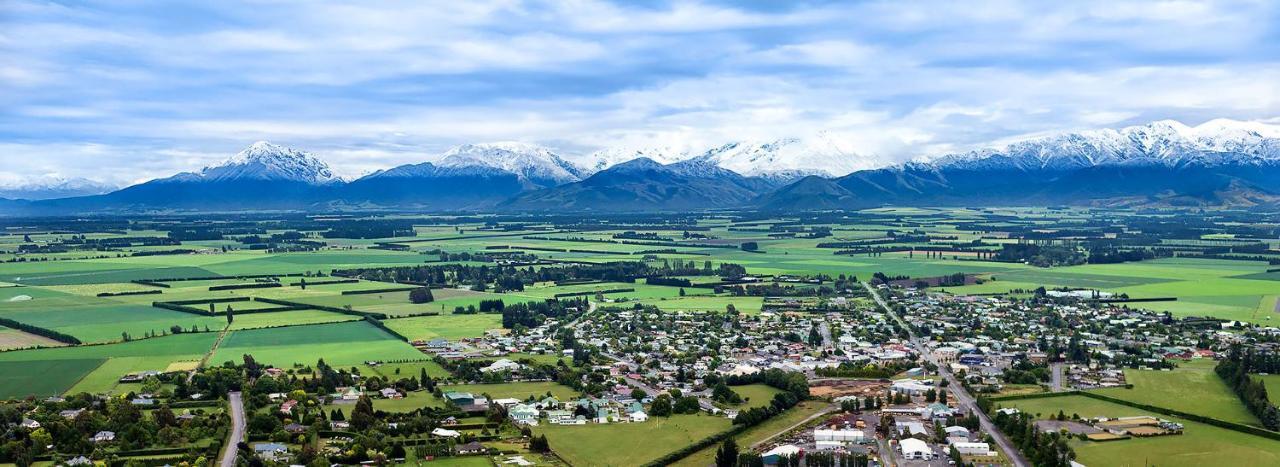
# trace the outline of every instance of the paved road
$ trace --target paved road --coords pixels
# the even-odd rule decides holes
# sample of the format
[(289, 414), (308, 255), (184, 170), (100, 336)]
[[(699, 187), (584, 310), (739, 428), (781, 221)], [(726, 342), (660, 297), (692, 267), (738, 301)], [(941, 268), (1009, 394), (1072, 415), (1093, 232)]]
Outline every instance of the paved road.
[(824, 319), (819, 326), (819, 332), (822, 338), (823, 342), (823, 348), (829, 350), (834, 348), (834, 344), (831, 331), (828, 322)]
[(228, 395), (228, 402), (231, 409), (232, 428), (227, 441), (224, 446), (220, 461), (220, 467), (234, 467), (236, 463), (237, 445), (245, 439), (244, 435), (246, 426), (244, 409), (240, 392), (230, 392)]
[(1055, 392), (1059, 392), (1063, 390), (1062, 382), (1063, 370), (1064, 364), (1060, 362), (1051, 364), (1052, 375), (1051, 384), (1051, 391)]
[(863, 285), (881, 308), (908, 331), (911, 343), (924, 358), (938, 366), (939, 374), (949, 382), (948, 393), (954, 397), (958, 403), (979, 417), (981, 429), (985, 432), (990, 434), (1000, 448), (1013, 463), (1015, 467), (1027, 467), (1031, 465), (1012, 443), (990, 420), (986, 413), (980, 410), (974, 400), (949, 370), (946, 365), (938, 365), (932, 355), (917, 336), (912, 328), (895, 313), (882, 298), (876, 289), (863, 281)]

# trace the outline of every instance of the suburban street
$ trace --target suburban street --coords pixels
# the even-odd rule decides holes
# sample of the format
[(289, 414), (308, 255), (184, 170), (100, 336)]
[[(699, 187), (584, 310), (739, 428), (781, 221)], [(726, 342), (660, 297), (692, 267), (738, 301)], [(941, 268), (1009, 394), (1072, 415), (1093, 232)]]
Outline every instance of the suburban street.
[(243, 404), (240, 392), (228, 392), (228, 402), (231, 411), (232, 427), (222, 453), (220, 460), (220, 467), (234, 467), (236, 463), (237, 451), (237, 445), (245, 439), (245, 430), (246, 424)]
[(1057, 362), (1051, 364), (1052, 377), (1051, 382), (1051, 391), (1055, 392), (1059, 392), (1063, 390), (1062, 381), (1064, 363)]
[[(1015, 447), (1011, 441), (992, 423), (986, 413), (979, 409), (976, 402), (949, 370), (945, 365), (938, 365), (938, 373), (949, 382), (948, 390), (954, 397), (959, 404), (978, 416), (982, 430), (991, 435), (999, 447), (1016, 467), (1027, 467), (1031, 465)], [(866, 282), (861, 282), (878, 305), (896, 321), (908, 331), (911, 343), (924, 359), (937, 364), (932, 355), (908, 324), (891, 309), (876, 290)]]

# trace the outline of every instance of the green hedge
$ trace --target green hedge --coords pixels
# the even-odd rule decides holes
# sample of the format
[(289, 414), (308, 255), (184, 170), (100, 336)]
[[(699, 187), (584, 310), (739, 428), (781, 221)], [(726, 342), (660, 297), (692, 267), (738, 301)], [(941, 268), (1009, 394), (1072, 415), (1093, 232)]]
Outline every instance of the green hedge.
[(407, 292), (415, 289), (419, 287), (397, 287), (393, 288), (384, 288), (360, 290), (352, 290), (342, 291), (340, 295), (349, 295), (372, 294), (384, 293)]

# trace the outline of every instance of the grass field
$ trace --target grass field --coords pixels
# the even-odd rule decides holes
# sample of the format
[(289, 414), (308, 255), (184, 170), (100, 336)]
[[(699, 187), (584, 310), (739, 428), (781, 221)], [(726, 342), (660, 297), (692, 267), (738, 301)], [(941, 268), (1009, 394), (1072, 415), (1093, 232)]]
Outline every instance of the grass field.
[(1125, 376), (1128, 383), (1133, 384), (1133, 389), (1109, 388), (1094, 390), (1100, 394), (1149, 405), (1174, 409), (1189, 413), (1212, 417), (1227, 421), (1258, 426), (1259, 422), (1244, 406), (1239, 399), (1213, 371), (1215, 361), (1204, 359), (1180, 362), (1178, 368), (1168, 371), (1125, 369)]
[(437, 316), (424, 316), (384, 320), (384, 324), (389, 328), (403, 335), (412, 340), (429, 340), (437, 338), (442, 338), (452, 341), (464, 338), (482, 336), (486, 330), (502, 330), (501, 314), (483, 314), (465, 315), (444, 314)]
[[(764, 440), (780, 431), (792, 426), (823, 410), (828, 405), (818, 401), (806, 401), (760, 424), (750, 428), (741, 433), (734, 438), (738, 445), (740, 450), (744, 451), (753, 444)], [(718, 445), (697, 452), (674, 464), (675, 466), (692, 467), (705, 467), (714, 463), (715, 453)]]
[(1166, 418), (1185, 425), (1184, 435), (1132, 439), (1107, 442), (1071, 441), (1079, 462), (1091, 466), (1133, 466), (1154, 465), (1170, 467), (1218, 465), (1225, 466), (1247, 466), (1280, 465), (1280, 442), (1261, 437), (1176, 418), (1147, 413), (1139, 409), (1078, 396), (1059, 397), (1001, 402), (1002, 406), (1019, 408), (1028, 413), (1038, 413), (1046, 417), (1061, 410), (1068, 415), (1075, 413), (1083, 417), (1105, 416), (1110, 417), (1149, 415)]
[(669, 417), (653, 417), (645, 423), (593, 424), (578, 426), (548, 426), (535, 428), (535, 434), (546, 435), (552, 450), (572, 465), (617, 466), (631, 466), (644, 464), (687, 445), (730, 428), (730, 420), (708, 415), (676, 415)]
[(234, 331), (229, 334), (212, 357), (211, 362), (219, 363), (230, 360), (240, 361), (245, 354), (251, 355), (259, 362), (286, 368), (296, 364), (312, 365), (322, 358), (329, 364), (335, 366), (348, 366), (370, 361), (403, 360), (419, 360), (424, 355), (406, 343), (363, 321), (310, 325), (265, 329), (257, 329)]
[(1254, 377), (1261, 378), (1266, 386), (1268, 397), (1274, 405), (1275, 404), (1280, 405), (1280, 375), (1262, 375)]

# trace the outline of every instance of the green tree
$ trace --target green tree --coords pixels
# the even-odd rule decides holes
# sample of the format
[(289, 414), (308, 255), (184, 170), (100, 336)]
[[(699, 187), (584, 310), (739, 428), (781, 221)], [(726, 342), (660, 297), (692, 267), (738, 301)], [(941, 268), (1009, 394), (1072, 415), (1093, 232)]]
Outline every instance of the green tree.
[(731, 435), (722, 444), (716, 453), (715, 460), (716, 467), (735, 467), (737, 463), (739, 455), (739, 448)]

